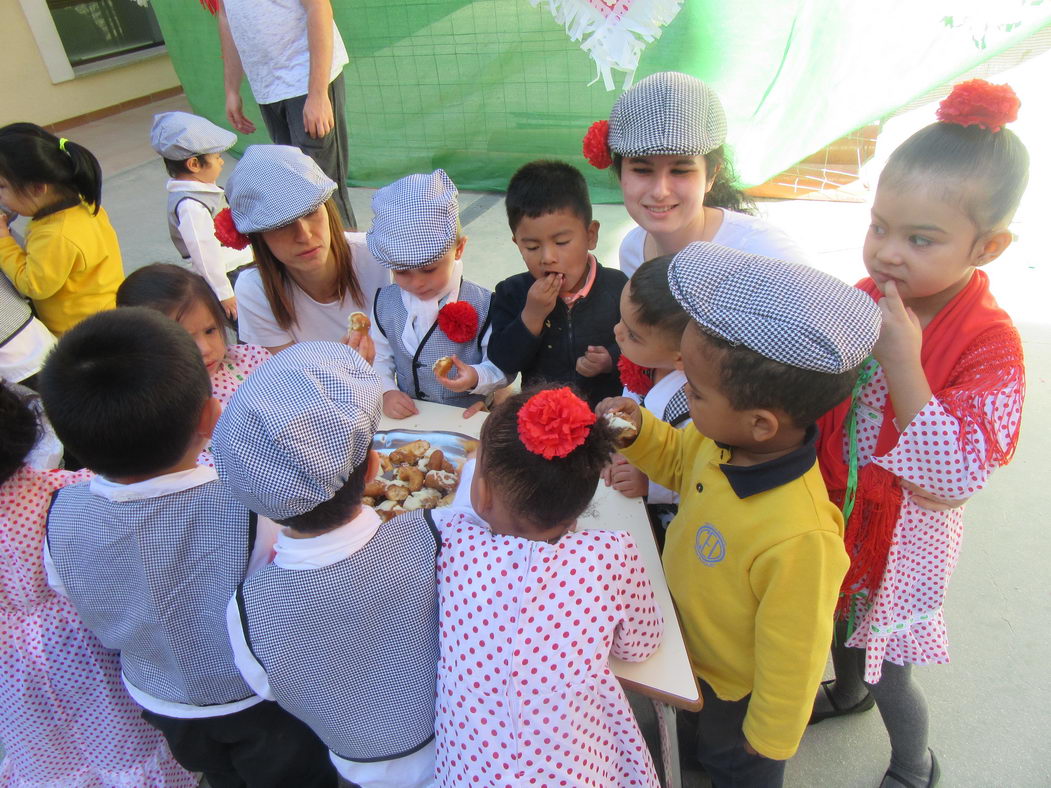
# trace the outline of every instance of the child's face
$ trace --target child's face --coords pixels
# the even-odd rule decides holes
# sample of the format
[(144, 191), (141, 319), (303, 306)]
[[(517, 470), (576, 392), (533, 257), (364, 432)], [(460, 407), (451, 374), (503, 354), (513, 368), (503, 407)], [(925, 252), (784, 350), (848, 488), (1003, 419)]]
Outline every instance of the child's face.
[(748, 413), (734, 409), (721, 389), (721, 361), (716, 350), (695, 323), (691, 322), (684, 332), (681, 347), (683, 370), (687, 380), (684, 389), (693, 426), (703, 435), (717, 442), (731, 446), (743, 446), (752, 440), (751, 431), (747, 429)]
[(326, 208), (324, 203), (313, 212), (305, 215), (282, 227), (262, 233), (262, 237), (272, 254), (291, 271), (306, 274), (316, 273), (325, 267), (331, 255), (331, 241), (328, 217)]
[(226, 343), (222, 327), (217, 323), (213, 314), (206, 304), (199, 300), (189, 307), (178, 320), (179, 324), (192, 336), (200, 352), (209, 375), (214, 374), (218, 369), (226, 353)]
[(653, 326), (642, 323), (638, 318), (639, 310), (630, 295), (632, 285), (629, 280), (622, 292), (620, 302), (620, 320), (614, 327), (615, 338), (623, 354), (631, 361), (640, 366), (661, 369), (675, 369), (680, 357), (678, 345), (670, 343), (666, 333)]
[(453, 248), (436, 260), (420, 268), (394, 269), (393, 274), (394, 282), (402, 289), (424, 301), (439, 297), (449, 289), (456, 261), (461, 258), (466, 242), (466, 236), (461, 236)]
[(622, 163), (619, 179), (626, 209), (632, 219), (649, 233), (660, 235), (677, 233), (688, 229), (703, 213), (703, 198), (711, 187), (715, 172), (709, 177), (704, 156), (649, 155), (645, 157), (625, 158)]
[(208, 154), (200, 154), (195, 157), (197, 164), (196, 168), (192, 163), (189, 167), (195, 179), (200, 182), (214, 184), (217, 180), (224, 166), (224, 161), (221, 154), (213, 153)]
[(570, 209), (560, 209), (534, 218), (523, 216), (512, 235), (531, 274), (537, 279), (554, 274), (564, 274), (562, 293), (571, 293), (583, 285), (588, 266), (589, 251), (596, 248), (599, 224), (594, 220), (588, 225)]
[(44, 202), (42, 198), (41, 189), (35, 189), (31, 187), (25, 190), (17, 189), (4, 178), (0, 178), (0, 203), (8, 209), (22, 216), (34, 216), (37, 211), (44, 207)]

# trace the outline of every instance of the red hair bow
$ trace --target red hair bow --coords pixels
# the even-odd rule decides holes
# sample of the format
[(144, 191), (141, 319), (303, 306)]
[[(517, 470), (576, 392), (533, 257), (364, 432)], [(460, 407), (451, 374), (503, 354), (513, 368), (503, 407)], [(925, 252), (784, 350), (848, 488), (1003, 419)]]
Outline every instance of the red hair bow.
[(518, 415), (518, 432), (524, 446), (531, 452), (549, 459), (566, 456), (585, 442), (596, 417), (586, 403), (578, 397), (567, 387), (544, 390), (531, 397), (521, 408)]
[(622, 354), (618, 361), (617, 367), (622, 385), (630, 391), (640, 396), (645, 396), (652, 388), (654, 384), (652, 368), (643, 367), (633, 362)]
[(232, 218), (232, 214), (230, 208), (225, 208), (216, 215), (214, 221), (214, 234), (221, 244), (230, 248), (241, 250), (245, 249), (250, 243), (250, 238), (238, 231)]
[(448, 303), (439, 310), (437, 319), (439, 328), (454, 342), (460, 343), (469, 342), (477, 336), (479, 321), (478, 313), (470, 303), (465, 301), (457, 301)]
[(998, 132), (1005, 124), (1016, 120), (1020, 101), (1010, 85), (995, 85), (979, 78), (956, 84), (948, 97), (941, 102), (936, 114), (939, 121), (966, 126), (977, 125), (992, 132)]
[(609, 120), (600, 120), (592, 124), (583, 138), (582, 150), (585, 157), (593, 167), (604, 170), (612, 165), (612, 158), (608, 143), (609, 129)]

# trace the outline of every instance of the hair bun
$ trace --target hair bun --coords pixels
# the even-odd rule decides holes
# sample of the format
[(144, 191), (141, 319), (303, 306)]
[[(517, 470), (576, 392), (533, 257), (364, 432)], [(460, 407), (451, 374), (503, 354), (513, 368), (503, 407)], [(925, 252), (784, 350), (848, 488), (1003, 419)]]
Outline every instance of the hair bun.
[(1020, 101), (1010, 85), (995, 85), (981, 79), (974, 79), (955, 85), (949, 96), (940, 103), (936, 116), (939, 121), (964, 126), (977, 125), (992, 132), (998, 132), (1006, 124), (1016, 120)]

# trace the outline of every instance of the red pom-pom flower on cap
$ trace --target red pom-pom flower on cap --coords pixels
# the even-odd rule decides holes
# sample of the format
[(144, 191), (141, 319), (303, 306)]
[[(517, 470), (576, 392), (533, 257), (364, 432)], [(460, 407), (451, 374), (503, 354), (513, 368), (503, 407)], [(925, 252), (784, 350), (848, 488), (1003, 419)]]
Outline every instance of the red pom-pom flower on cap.
[(592, 124), (583, 138), (582, 150), (585, 157), (593, 167), (600, 169), (606, 169), (612, 165), (612, 158), (608, 143), (609, 129), (609, 121), (601, 120)]
[(230, 209), (226, 208), (219, 212), (214, 218), (214, 235), (223, 246), (239, 250), (245, 249), (250, 243), (248, 236), (239, 232), (234, 223)]
[(585, 442), (596, 417), (587, 404), (566, 387), (542, 391), (531, 397), (520, 410), (518, 416), (518, 433), (525, 447), (531, 452), (547, 459), (566, 456)]
[(439, 327), (448, 338), (457, 343), (469, 342), (477, 336), (479, 321), (478, 313), (469, 302), (461, 301), (449, 302), (439, 310), (437, 319)]
[(632, 361), (622, 354), (618, 361), (617, 367), (622, 385), (630, 391), (640, 396), (645, 396), (654, 386), (653, 369), (640, 366)]
[(1006, 124), (1016, 120), (1020, 101), (1010, 85), (995, 85), (980, 79), (973, 79), (956, 85), (948, 97), (941, 102), (936, 114), (939, 121), (966, 126), (977, 125), (992, 132), (998, 132)]

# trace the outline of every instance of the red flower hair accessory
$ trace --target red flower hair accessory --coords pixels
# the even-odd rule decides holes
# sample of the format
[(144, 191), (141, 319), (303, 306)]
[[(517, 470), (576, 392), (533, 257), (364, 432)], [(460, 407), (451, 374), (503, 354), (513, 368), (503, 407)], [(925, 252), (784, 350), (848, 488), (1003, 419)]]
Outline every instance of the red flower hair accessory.
[(469, 342), (477, 336), (479, 321), (478, 313), (470, 303), (465, 301), (454, 301), (447, 304), (439, 310), (437, 320), (439, 327), (448, 338), (457, 343)]
[(612, 164), (612, 158), (608, 143), (609, 129), (609, 120), (600, 120), (592, 124), (583, 138), (582, 152), (592, 166), (601, 169), (609, 168)]
[(586, 403), (578, 397), (567, 387), (544, 390), (531, 397), (520, 410), (518, 416), (518, 433), (525, 447), (531, 452), (549, 459), (566, 456), (586, 441), (596, 417)]
[(993, 132), (998, 132), (1005, 124), (1016, 120), (1020, 101), (1010, 85), (995, 85), (979, 78), (956, 84), (948, 97), (940, 103), (936, 116), (939, 121), (966, 126), (975, 125)]
[(230, 208), (225, 208), (216, 215), (214, 221), (214, 235), (223, 246), (239, 250), (245, 249), (250, 243), (248, 236), (239, 232), (236, 227), (232, 218), (232, 214)]
[(640, 396), (645, 396), (652, 388), (654, 384), (652, 368), (643, 367), (633, 362), (622, 354), (618, 361), (617, 367), (622, 385), (630, 391)]

